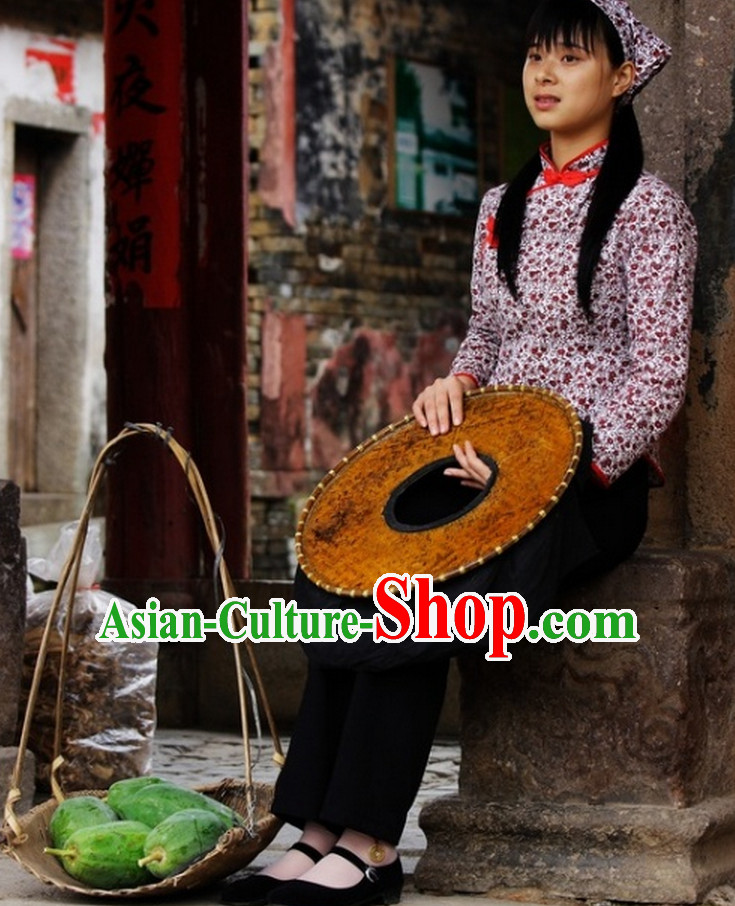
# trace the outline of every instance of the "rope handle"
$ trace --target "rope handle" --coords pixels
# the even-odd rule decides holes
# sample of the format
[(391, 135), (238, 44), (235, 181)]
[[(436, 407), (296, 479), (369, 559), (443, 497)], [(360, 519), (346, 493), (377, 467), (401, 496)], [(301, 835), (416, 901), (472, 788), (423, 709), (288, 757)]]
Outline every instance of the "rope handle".
[[(96, 495), (114, 449), (129, 437), (147, 434), (163, 442), (183, 469), (201, 516), (215, 559), (222, 589), (226, 599), (235, 596), (234, 586), (223, 556), (224, 545), (220, 537), (215, 516), (200, 473), (191, 456), (172, 436), (171, 429), (164, 431), (160, 425), (145, 423), (127, 424), (116, 437), (107, 442), (98, 455), (90, 477), (87, 495), (69, 554), (60, 575), (40, 642), (15, 761), (4, 810), (5, 836), (12, 843), (22, 843), (23, 837), (14, 807), (20, 796), (23, 765), (53, 627), (66, 587), (77, 588), (84, 545)], [(62, 745), (63, 683), (75, 594), (70, 594), (66, 613), (56, 700), (56, 721), (51, 779), (53, 795), (60, 802), (65, 798), (55, 775), (63, 763), (60, 752)], [(240, 644), (233, 644), (241, 725), (243, 738), (243, 751), (247, 797), (251, 798), (253, 793), (247, 698)], [(257, 697), (265, 714), (274, 749), (273, 760), (280, 766), (285, 760), (279, 736), (251, 639), (245, 638), (244, 643), (248, 656), (249, 668), (255, 682)], [(238, 612), (234, 618), (241, 624), (236, 628), (243, 629), (242, 620)]]

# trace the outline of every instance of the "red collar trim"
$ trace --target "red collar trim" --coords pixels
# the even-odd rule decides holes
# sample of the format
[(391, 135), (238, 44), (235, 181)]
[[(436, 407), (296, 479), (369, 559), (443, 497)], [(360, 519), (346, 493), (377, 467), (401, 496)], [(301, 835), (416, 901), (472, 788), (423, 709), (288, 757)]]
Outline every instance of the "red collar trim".
[(550, 156), (548, 143), (541, 147), (540, 152), (542, 162), (541, 183), (530, 190), (529, 194), (560, 184), (569, 187), (574, 187), (596, 177), (600, 171), (600, 166), (584, 169), (580, 167), (576, 168), (585, 158), (594, 157), (594, 153), (606, 147), (608, 143), (607, 139), (596, 144), (565, 164), (563, 168), (557, 169)]
[(600, 171), (600, 168), (588, 170), (569, 170), (565, 169), (560, 171), (548, 168), (543, 170), (543, 183), (530, 191), (536, 191), (560, 184), (569, 187), (575, 187), (597, 176)]
[(542, 160), (542, 164), (544, 164), (557, 172), (565, 172), (573, 167), (585, 158), (597, 151), (607, 147), (610, 139), (605, 139), (588, 148), (569, 161), (558, 171), (551, 157), (550, 143), (545, 143), (540, 147), (539, 152)]

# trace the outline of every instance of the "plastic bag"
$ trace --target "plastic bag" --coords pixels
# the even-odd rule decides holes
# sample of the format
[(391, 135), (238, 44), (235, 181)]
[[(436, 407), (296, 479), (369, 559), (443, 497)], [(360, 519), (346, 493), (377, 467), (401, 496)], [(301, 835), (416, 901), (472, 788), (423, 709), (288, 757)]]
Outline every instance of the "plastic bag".
[[(155, 701), (158, 645), (154, 642), (102, 643), (95, 639), (113, 596), (94, 586), (102, 563), (103, 554), (99, 524), (92, 521), (88, 527), (74, 603), (65, 670), (61, 754), (65, 760), (57, 775), (63, 790), (104, 789), (117, 780), (150, 772), (156, 720)], [(37, 758), (36, 783), (39, 788), (48, 790), (56, 724), (56, 699), (68, 599), (65, 594), (54, 621), (27, 746)], [(42, 637), (54, 598), (53, 589), (28, 594), (23, 676), (24, 696), (27, 700)], [(77, 523), (66, 524), (47, 559), (33, 558), (28, 561), (28, 573), (45, 582), (57, 582), (73, 546)], [(115, 596), (125, 617), (136, 608)]]

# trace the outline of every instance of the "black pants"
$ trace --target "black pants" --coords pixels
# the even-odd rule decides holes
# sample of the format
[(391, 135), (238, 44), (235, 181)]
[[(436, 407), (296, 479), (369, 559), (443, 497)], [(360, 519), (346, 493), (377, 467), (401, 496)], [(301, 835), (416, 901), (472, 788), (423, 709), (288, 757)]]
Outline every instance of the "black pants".
[(287, 759), (278, 779), (273, 811), (287, 822), (301, 827), (308, 820), (316, 820), (338, 833), (348, 827), (397, 845), (408, 813), (417, 793), (430, 752), (445, 691), (449, 661), (448, 657), (433, 662), (385, 671), (358, 671), (309, 665), (304, 696), (289, 747)]
[[(296, 827), (314, 819), (337, 832), (347, 827), (395, 844), (399, 839), (425, 770), (444, 696), (449, 659), (472, 648), (461, 641), (387, 644), (375, 644), (367, 633), (355, 642), (310, 643), (304, 646), (310, 664), (304, 694), (285, 764), (277, 781), (273, 812)], [(580, 474), (547, 519), (504, 554), (465, 577), (436, 586), (452, 600), (463, 591), (475, 590), (481, 593), (514, 591), (526, 597), (531, 625), (554, 603), (560, 590), (574, 582), (601, 573), (632, 554), (644, 535), (647, 518), (647, 468), (641, 460), (607, 490), (600, 489)], [(320, 591), (299, 573), (294, 587), (300, 607), (355, 607), (356, 602)], [(372, 600), (364, 605), (366, 616), (374, 611)]]

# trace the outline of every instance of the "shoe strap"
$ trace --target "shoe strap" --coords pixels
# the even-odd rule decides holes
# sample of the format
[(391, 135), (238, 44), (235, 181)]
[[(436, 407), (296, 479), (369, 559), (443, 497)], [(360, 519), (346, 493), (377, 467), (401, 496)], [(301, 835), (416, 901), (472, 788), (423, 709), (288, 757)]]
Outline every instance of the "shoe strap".
[(301, 841), (296, 841), (290, 848), (290, 849), (299, 851), (305, 855), (315, 863), (315, 864), (323, 858), (323, 854), (314, 847)]
[(330, 852), (332, 854), (338, 855), (348, 861), (363, 872), (365, 872), (370, 866), (354, 853), (347, 849), (341, 846), (334, 846)]

